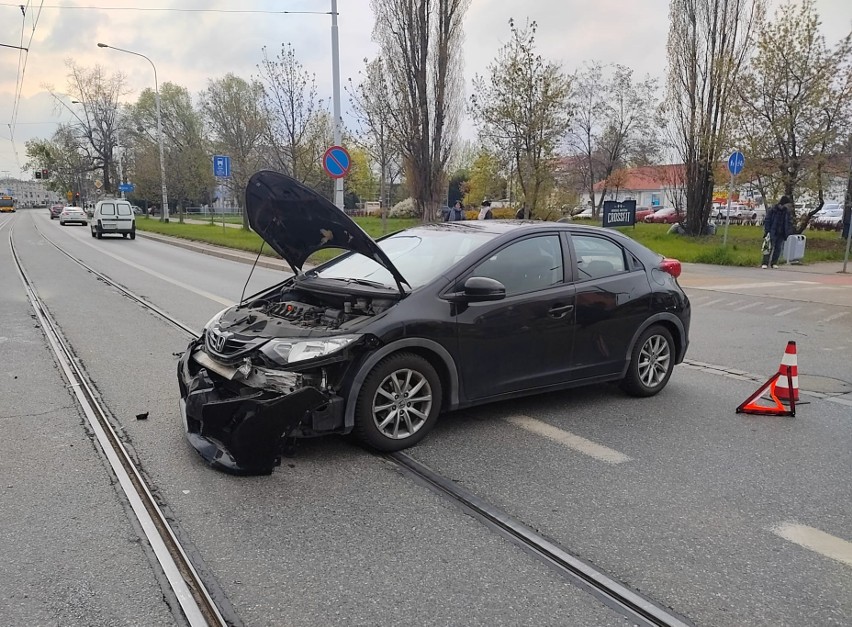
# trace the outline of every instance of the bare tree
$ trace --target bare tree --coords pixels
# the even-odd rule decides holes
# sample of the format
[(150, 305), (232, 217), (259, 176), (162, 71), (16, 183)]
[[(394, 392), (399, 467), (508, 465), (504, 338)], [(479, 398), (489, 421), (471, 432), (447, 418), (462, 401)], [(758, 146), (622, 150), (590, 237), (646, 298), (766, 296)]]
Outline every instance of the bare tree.
[(697, 235), (703, 232), (710, 216), (715, 166), (729, 147), (729, 106), (735, 98), (740, 71), (754, 44), (757, 29), (761, 25), (765, 11), (765, 0), (670, 0), (670, 27), (668, 41), (668, 90), (666, 106), (673, 146), (685, 166), (686, 204), (686, 233)]
[(316, 113), (323, 109), (322, 101), (318, 100), (315, 75), (308, 73), (296, 56), (290, 43), (284, 45), (276, 58), (270, 60), (266, 47), (263, 47), (263, 58), (258, 67), (260, 71), (260, 82), (263, 87), (261, 102), (268, 121), (266, 141), (277, 167), (303, 183), (309, 169), (303, 149), (303, 144)]
[(382, 209), (383, 231), (386, 225), (385, 221), (389, 207), (388, 182), (396, 179), (399, 173), (399, 151), (392, 132), (393, 120), (384, 63), (380, 57), (370, 61), (365, 60), (365, 69), (358, 84), (354, 85), (351, 79), (347, 88), (353, 112), (359, 125), (360, 139), (379, 169), (379, 197)]
[(782, 193), (793, 198), (806, 191), (818, 197), (817, 207), (799, 223), (800, 230), (806, 226), (808, 219), (822, 207), (827, 164), (832, 155), (844, 153), (843, 144), (852, 122), (852, 31), (830, 50), (821, 34), (819, 16), (812, 0), (805, 0), (799, 5), (784, 5), (759, 39), (757, 52), (741, 81), (742, 89), (736, 112), (737, 135), (753, 156), (754, 166), (751, 170), (765, 199), (776, 197)]
[[(227, 184), (242, 205), (247, 183), (252, 174), (260, 168), (264, 161), (261, 141), (267, 131), (268, 123), (260, 104), (264, 88), (256, 81), (248, 82), (230, 73), (222, 78), (209, 81), (208, 87), (201, 95), (201, 107), (215, 141), (232, 160), (231, 177)], [(243, 211), (243, 228), (249, 229), (247, 214)]]
[[(575, 117), (570, 142), (584, 156), (583, 173), (595, 217), (602, 207), (610, 180), (615, 170), (630, 165), (644, 164), (652, 159), (653, 151), (650, 147), (656, 144), (654, 118), (656, 105), (648, 96), (656, 92), (656, 81), (648, 77), (640, 83), (634, 82), (632, 69), (619, 65), (608, 68), (598, 63), (593, 63), (575, 77), (574, 92)], [(596, 202), (595, 185), (602, 181), (603, 186)]]
[(436, 220), (438, 201), (443, 198), (446, 184), (446, 164), (452, 152), (461, 112), (461, 63), (462, 21), (471, 0), (370, 0), (375, 18), (374, 38), (380, 45), (387, 72), (389, 96), (393, 121), (391, 129), (403, 154), (407, 181), (418, 208), (426, 222)]
[(103, 185), (102, 190), (107, 193), (115, 193), (117, 189), (116, 152), (120, 137), (126, 130), (119, 100), (128, 93), (125, 76), (120, 72), (107, 75), (100, 65), (93, 68), (84, 68), (69, 60), (65, 62), (69, 70), (68, 81), (68, 95), (82, 106), (74, 110), (77, 121), (69, 126), (78, 139), (78, 144), (83, 161), (91, 171), (100, 171)]
[(567, 133), (570, 121), (570, 81), (557, 64), (545, 61), (535, 51), (536, 22), (532, 22), (520, 30), (510, 19), (511, 38), (499, 51), (495, 60), (489, 67), (490, 78), (476, 77), (471, 109), (480, 131), (480, 137), (497, 151), (511, 156), (514, 163), (514, 171), (530, 212), (534, 213), (544, 195), (545, 187), (552, 184), (557, 165), (556, 149)]

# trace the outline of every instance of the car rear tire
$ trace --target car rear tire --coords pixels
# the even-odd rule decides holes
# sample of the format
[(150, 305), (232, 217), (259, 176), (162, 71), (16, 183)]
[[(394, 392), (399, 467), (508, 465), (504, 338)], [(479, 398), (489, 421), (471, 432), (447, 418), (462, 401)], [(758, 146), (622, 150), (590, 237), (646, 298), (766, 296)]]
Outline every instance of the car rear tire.
[(130, 232), (130, 238), (131, 240), (135, 240), (136, 236), (136, 232), (135, 225)]
[(440, 411), (442, 396), (440, 378), (430, 363), (421, 356), (410, 353), (396, 353), (379, 362), (369, 373), (362, 386), (356, 403), (354, 434), (361, 442), (379, 451), (397, 451), (410, 447), (422, 440), (435, 425)]
[(96, 238), (98, 239), (102, 239), (103, 235), (102, 229), (100, 224), (99, 223), (96, 227)]
[(652, 325), (641, 334), (633, 349), (627, 374), (621, 383), (622, 389), (628, 394), (638, 397), (650, 397), (661, 391), (666, 385), (673, 371), (675, 359), (675, 345), (670, 332), (664, 327), (660, 325)]

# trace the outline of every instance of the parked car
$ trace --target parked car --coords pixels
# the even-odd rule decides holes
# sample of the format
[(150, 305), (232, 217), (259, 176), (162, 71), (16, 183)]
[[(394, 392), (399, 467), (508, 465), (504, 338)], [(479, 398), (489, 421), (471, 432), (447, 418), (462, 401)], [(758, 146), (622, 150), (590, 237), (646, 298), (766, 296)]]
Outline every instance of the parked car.
[(682, 214), (672, 207), (667, 207), (658, 210), (652, 214), (645, 217), (644, 221), (647, 223), (658, 223), (673, 224), (682, 220)]
[(640, 222), (644, 221), (646, 217), (653, 214), (658, 208), (656, 207), (640, 207), (636, 206), (635, 221)]
[(750, 219), (753, 213), (751, 209), (745, 205), (737, 204), (732, 204), (729, 209), (727, 204), (714, 205), (712, 216), (717, 220), (724, 221), (729, 214), (731, 222), (742, 222)]
[(85, 227), (88, 223), (88, 217), (82, 208), (74, 206), (65, 206), (59, 214), (59, 221), (60, 225), (64, 225), (70, 223), (82, 224)]
[[(189, 442), (213, 467), (240, 474), (270, 473), (280, 460), (282, 438), (351, 432), (372, 449), (392, 451), (412, 446), (426, 436), (442, 412), (530, 394), (616, 380), (629, 395), (645, 397), (660, 393), (687, 351), (691, 304), (677, 282), (681, 262), (660, 256), (617, 231), (569, 223), (505, 220), (450, 222), (416, 226), (375, 241), (323, 196), (286, 175), (265, 170), (252, 176), (245, 191), (249, 226), (289, 263), (295, 275), (215, 315), (179, 359), (178, 376), (184, 425)], [(303, 266), (310, 255), (323, 248), (340, 248), (347, 252), (305, 273)]]
[(117, 199), (108, 199), (97, 202), (91, 220), (91, 236), (100, 239), (106, 234), (121, 234), (125, 239), (129, 234), (130, 239), (136, 239), (135, 218), (130, 203), (125, 200)]
[(842, 224), (843, 208), (840, 204), (834, 203), (826, 204), (814, 215), (810, 222), (810, 227), (819, 230), (842, 230)]
[(51, 220), (58, 218), (65, 206), (61, 204), (55, 204), (50, 206), (49, 211)]

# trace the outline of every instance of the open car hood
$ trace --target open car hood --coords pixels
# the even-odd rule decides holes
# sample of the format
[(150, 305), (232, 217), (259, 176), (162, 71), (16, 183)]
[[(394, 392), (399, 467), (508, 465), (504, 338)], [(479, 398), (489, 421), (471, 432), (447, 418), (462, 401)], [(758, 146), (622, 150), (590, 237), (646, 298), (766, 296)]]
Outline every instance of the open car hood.
[(265, 170), (256, 173), (250, 178), (246, 191), (246, 209), (250, 226), (259, 235), (299, 274), (307, 258), (316, 251), (327, 248), (336, 248), (353, 251), (372, 259), (384, 267), (393, 275), (401, 292), (404, 292), (401, 283), (408, 283), (375, 241), (348, 216), (320, 194), (290, 177), (277, 172)]

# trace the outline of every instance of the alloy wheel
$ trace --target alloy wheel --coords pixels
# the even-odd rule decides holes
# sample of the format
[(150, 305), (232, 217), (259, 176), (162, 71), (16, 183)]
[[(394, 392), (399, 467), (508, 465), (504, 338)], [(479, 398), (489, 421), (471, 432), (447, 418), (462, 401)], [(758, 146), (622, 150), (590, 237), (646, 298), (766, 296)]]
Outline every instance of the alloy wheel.
[(638, 375), (642, 384), (649, 388), (653, 388), (659, 385), (664, 381), (670, 366), (672, 354), (668, 341), (661, 335), (652, 335), (645, 342), (640, 352), (638, 362)]
[(407, 438), (419, 431), (426, 422), (431, 412), (433, 397), (431, 386), (425, 376), (416, 370), (406, 368), (394, 371), (383, 379), (377, 389), (372, 402), (372, 415), (375, 426), (383, 436), (396, 440)]

